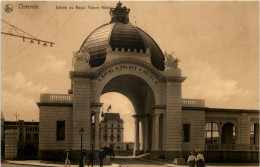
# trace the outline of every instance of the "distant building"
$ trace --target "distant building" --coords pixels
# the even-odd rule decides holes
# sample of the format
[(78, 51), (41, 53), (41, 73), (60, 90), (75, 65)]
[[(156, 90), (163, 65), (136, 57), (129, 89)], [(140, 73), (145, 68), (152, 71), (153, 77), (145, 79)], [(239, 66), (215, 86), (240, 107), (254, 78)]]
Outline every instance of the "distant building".
[(18, 120), (18, 122), (14, 121), (4, 121), (4, 123), (2, 123), (3, 135), (3, 141), (5, 138), (4, 132), (9, 129), (17, 129), (19, 133), (19, 141), (34, 142), (38, 142), (39, 140), (39, 122), (26, 122), (23, 120)]
[(107, 147), (113, 148), (115, 151), (118, 150), (123, 150), (127, 151), (129, 150), (133, 150), (133, 147), (134, 143), (128, 142), (123, 142), (124, 130), (124, 122), (120, 117), (119, 113), (105, 113), (104, 117), (100, 124), (100, 146), (102, 147), (106, 146)]
[(2, 113), (1, 115), (1, 147), (1, 157), (7, 159), (37, 159), (38, 152), (39, 148), (39, 122), (25, 122), (24, 120), (12, 121), (5, 121)]

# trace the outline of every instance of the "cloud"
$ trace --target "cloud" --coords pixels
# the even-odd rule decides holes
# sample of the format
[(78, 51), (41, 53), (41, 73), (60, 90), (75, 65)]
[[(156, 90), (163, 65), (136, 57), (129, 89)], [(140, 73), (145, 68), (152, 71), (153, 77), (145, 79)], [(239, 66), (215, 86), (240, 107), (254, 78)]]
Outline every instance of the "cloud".
[(20, 71), (13, 75), (8, 75), (7, 73), (3, 72), (2, 75), (2, 86), (4, 90), (15, 91), (30, 93), (36, 93), (45, 92), (49, 89), (48, 87), (33, 83), (32, 81), (28, 81), (26, 77), (23, 72)]
[(36, 72), (45, 73), (49, 73), (58, 75), (62, 73), (67, 72), (66, 63), (66, 61), (64, 60), (60, 60), (55, 57), (51, 55), (50, 55), (46, 57), (45, 57), (43, 61), (37, 64), (36, 63), (35, 70)]
[(33, 97), (28, 97), (20, 93), (13, 93), (3, 90), (1, 94), (1, 109), (3, 112), (5, 120), (11, 121), (15, 121), (16, 119), (16, 111), (19, 115), (18, 114), (18, 119), (29, 121), (32, 121), (32, 119), (35, 121), (39, 121), (39, 110), (36, 104), (36, 99), (32, 98)]
[(187, 63), (191, 65), (190, 66), (186, 66), (185, 73), (189, 74), (188, 79), (184, 82), (183, 91), (183, 97), (186, 98), (204, 99), (210, 104), (214, 104), (221, 105), (221, 102), (226, 102), (230, 101), (234, 97), (244, 96), (248, 96), (250, 91), (239, 88), (238, 83), (237, 81), (231, 79), (227, 79), (222, 76), (221, 73), (211, 66), (194, 60), (189, 60), (193, 63)]

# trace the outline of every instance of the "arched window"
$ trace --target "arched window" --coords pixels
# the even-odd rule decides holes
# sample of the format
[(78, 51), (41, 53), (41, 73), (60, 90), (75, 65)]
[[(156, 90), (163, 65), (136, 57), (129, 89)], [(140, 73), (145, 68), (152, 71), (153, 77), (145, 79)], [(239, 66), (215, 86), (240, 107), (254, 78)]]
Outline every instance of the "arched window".
[(235, 126), (231, 123), (225, 123), (222, 127), (221, 143), (222, 144), (235, 144), (236, 136), (236, 130)]
[(218, 124), (217, 124), (213, 122), (210, 122), (206, 124), (205, 129), (205, 143), (208, 144), (218, 144), (219, 142), (219, 131)]
[(255, 145), (259, 146), (259, 123), (253, 123), (255, 124), (251, 124), (250, 131), (250, 145)]

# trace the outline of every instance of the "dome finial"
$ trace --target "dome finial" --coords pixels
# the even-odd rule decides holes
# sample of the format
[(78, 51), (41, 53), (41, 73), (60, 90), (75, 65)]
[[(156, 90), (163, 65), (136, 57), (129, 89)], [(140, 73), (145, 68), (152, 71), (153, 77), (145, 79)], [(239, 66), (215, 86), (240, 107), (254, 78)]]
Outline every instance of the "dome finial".
[(125, 7), (126, 6), (122, 7), (122, 3), (119, 1), (117, 4), (116, 8), (110, 8), (110, 12), (109, 12), (111, 16), (111, 20), (110, 23), (117, 22), (125, 23), (129, 23), (129, 15), (130, 9)]

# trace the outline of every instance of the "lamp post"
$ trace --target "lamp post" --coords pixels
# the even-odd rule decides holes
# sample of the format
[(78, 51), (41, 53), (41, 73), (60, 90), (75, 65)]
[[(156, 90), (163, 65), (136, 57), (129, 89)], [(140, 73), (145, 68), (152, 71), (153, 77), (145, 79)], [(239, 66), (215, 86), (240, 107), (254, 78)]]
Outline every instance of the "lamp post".
[(82, 138), (84, 133), (84, 129), (82, 127), (79, 131), (79, 133), (81, 137), (81, 146), (80, 159), (79, 167), (84, 167), (83, 164), (82, 150)]

